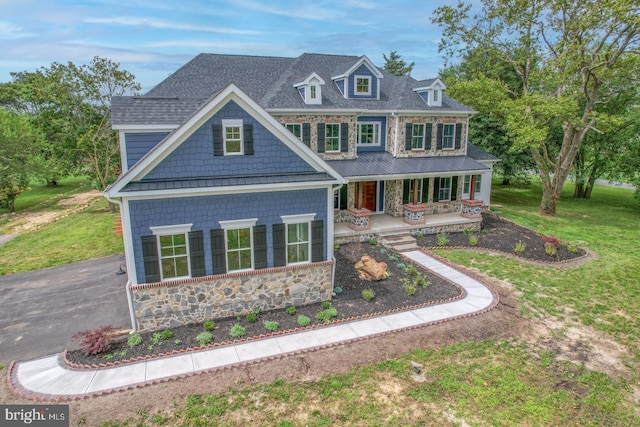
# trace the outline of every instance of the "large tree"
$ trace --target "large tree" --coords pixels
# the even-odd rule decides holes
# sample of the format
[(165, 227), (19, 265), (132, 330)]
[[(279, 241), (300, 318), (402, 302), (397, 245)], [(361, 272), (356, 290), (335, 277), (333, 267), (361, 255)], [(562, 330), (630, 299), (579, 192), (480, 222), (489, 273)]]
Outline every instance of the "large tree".
[(597, 131), (599, 123), (595, 108), (598, 104), (609, 101), (613, 94), (606, 84), (611, 80), (625, 55), (637, 55), (640, 42), (640, 5), (624, 0), (482, 0), (482, 10), (471, 18), (472, 6), (460, 2), (456, 7), (444, 6), (437, 8), (433, 20), (444, 29), (440, 49), (450, 56), (458, 56), (461, 50), (481, 46), (495, 51), (501, 61), (511, 66), (520, 79), (520, 93), (513, 103), (506, 122), (513, 143), (530, 150), (537, 167), (543, 188), (540, 212), (554, 216), (564, 183), (588, 132)]
[(0, 206), (6, 207), (11, 212), (15, 211), (15, 200), (22, 192), (28, 188), (29, 182), (33, 178), (39, 164), (41, 148), (43, 139), (37, 128), (32, 125), (28, 116), (22, 115), (0, 108)]
[(385, 61), (384, 70), (394, 75), (399, 76), (409, 76), (416, 62), (411, 62), (411, 64), (407, 65), (406, 61), (402, 59), (400, 54), (397, 53), (397, 51), (391, 51), (388, 57), (384, 53), (382, 54)]

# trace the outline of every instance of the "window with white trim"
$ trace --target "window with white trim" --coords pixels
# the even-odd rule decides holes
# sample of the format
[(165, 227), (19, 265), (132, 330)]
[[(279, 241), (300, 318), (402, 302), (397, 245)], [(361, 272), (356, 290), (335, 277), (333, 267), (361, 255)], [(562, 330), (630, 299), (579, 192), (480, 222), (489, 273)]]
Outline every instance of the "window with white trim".
[(317, 97), (317, 86), (315, 85), (311, 85), (310, 88), (310, 98), (311, 100), (315, 100)]
[(190, 277), (190, 261), (188, 239), (188, 234), (193, 224), (184, 224), (182, 225), (151, 227), (150, 229), (157, 238), (158, 251), (160, 264), (161, 280), (177, 279)]
[(439, 96), (439, 92), (441, 92), (437, 89), (436, 88), (433, 92), (433, 102), (436, 103), (438, 102)]
[(444, 177), (440, 179), (439, 183), (438, 196), (438, 201), (451, 201), (451, 189), (452, 181), (451, 177)]
[(286, 226), (286, 243), (287, 265), (307, 263), (311, 262), (311, 223), (315, 218), (315, 214), (303, 214), (301, 215), (293, 215), (281, 217)]
[[(415, 199), (418, 203), (427, 203), (428, 201), (429, 178), (423, 178), (419, 179), (405, 179), (403, 182), (403, 204), (413, 204)], [(416, 181), (417, 183), (417, 189), (416, 186)]]
[(286, 123), (286, 128), (295, 135), (298, 139), (302, 140), (302, 124), (300, 123)]
[[(469, 194), (470, 190), (471, 175), (465, 175), (464, 180), (463, 194)], [(482, 180), (482, 176), (483, 175), (479, 174), (475, 176), (475, 193), (480, 193), (481, 191)]]
[(371, 76), (355, 76), (355, 94), (360, 95), (371, 95)]
[(325, 125), (325, 148), (326, 152), (340, 152), (340, 123), (329, 123)]
[(224, 155), (243, 155), (243, 125), (242, 120), (223, 120), (222, 124), (223, 126), (223, 139)]
[(447, 124), (449, 123), (443, 125), (443, 130), (442, 149), (454, 149), (455, 145), (455, 124)]
[(253, 252), (253, 228), (257, 222), (257, 218), (255, 219), (228, 221), (220, 221), (220, 226), (224, 229), (225, 235), (225, 250), (226, 256), (227, 272), (252, 270), (254, 267)]
[(416, 124), (415, 122), (412, 126), (411, 147), (412, 150), (423, 150), (425, 147), (425, 124)]
[(357, 144), (367, 146), (379, 146), (381, 143), (381, 138), (380, 134), (381, 122), (364, 122), (357, 124)]

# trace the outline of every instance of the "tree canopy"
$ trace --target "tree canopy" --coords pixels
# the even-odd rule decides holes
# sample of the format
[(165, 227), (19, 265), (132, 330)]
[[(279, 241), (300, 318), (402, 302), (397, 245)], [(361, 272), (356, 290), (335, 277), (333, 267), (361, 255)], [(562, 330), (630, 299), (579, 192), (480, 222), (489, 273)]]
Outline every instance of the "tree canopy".
[(401, 59), (401, 55), (398, 54), (397, 51), (391, 51), (388, 57), (384, 53), (382, 54), (385, 61), (384, 70), (394, 75), (398, 76), (402, 76), (409, 75), (413, 69), (415, 62), (411, 62), (408, 66), (405, 60)]
[(517, 87), (513, 86), (513, 74), (507, 82), (499, 73), (487, 77), (497, 80), (507, 88), (510, 97), (504, 123), (511, 143), (516, 149), (527, 149), (535, 162), (543, 187), (540, 211), (554, 216), (563, 185), (589, 132), (602, 132), (601, 128), (607, 126), (607, 117), (598, 113), (598, 105), (609, 103), (616, 93), (615, 85), (611, 84), (617, 74), (631, 70), (632, 57), (637, 57), (640, 43), (640, 7), (637, 3), (620, 0), (483, 0), (481, 12), (471, 17), (472, 5), (459, 2), (457, 6), (443, 6), (436, 9), (433, 21), (442, 27), (443, 33), (440, 49), (449, 57), (458, 57), (464, 50), (481, 49), (491, 54), (499, 63), (510, 67), (517, 78)]

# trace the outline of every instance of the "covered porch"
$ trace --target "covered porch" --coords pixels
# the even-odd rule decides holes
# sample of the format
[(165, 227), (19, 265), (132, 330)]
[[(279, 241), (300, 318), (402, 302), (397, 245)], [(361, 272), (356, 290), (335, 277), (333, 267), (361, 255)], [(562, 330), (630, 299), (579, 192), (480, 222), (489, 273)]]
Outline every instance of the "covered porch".
[(479, 231), (481, 226), (482, 218), (478, 217), (469, 218), (461, 216), (460, 213), (450, 213), (425, 215), (425, 223), (421, 224), (408, 224), (403, 217), (394, 217), (380, 213), (373, 213), (369, 219), (369, 228), (362, 230), (355, 230), (349, 227), (349, 223), (343, 222), (334, 224), (334, 239), (335, 243), (343, 243), (357, 241), (366, 241), (372, 238), (378, 239), (382, 236), (409, 234), (413, 235), (424, 234), (435, 234), (443, 232), (460, 232), (466, 230)]

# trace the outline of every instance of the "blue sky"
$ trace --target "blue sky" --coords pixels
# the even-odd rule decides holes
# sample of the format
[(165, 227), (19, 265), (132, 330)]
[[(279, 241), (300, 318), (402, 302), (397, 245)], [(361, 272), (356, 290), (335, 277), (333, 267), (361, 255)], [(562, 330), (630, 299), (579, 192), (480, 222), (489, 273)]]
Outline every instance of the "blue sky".
[(265, 0), (0, 0), (0, 82), (11, 81), (11, 71), (32, 71), (55, 62), (82, 64), (90, 62), (94, 56), (104, 57), (120, 63), (122, 68), (132, 72), (147, 91), (198, 53), (213, 53), (296, 57), (304, 52), (358, 55), (366, 55), (378, 66), (384, 65), (383, 54), (395, 49), (407, 62), (416, 62), (412, 77), (419, 79), (434, 77), (443, 65), (443, 60), (437, 49), (441, 34), (440, 29), (430, 22), (433, 10), (439, 5), (456, 1), (400, 0)]

